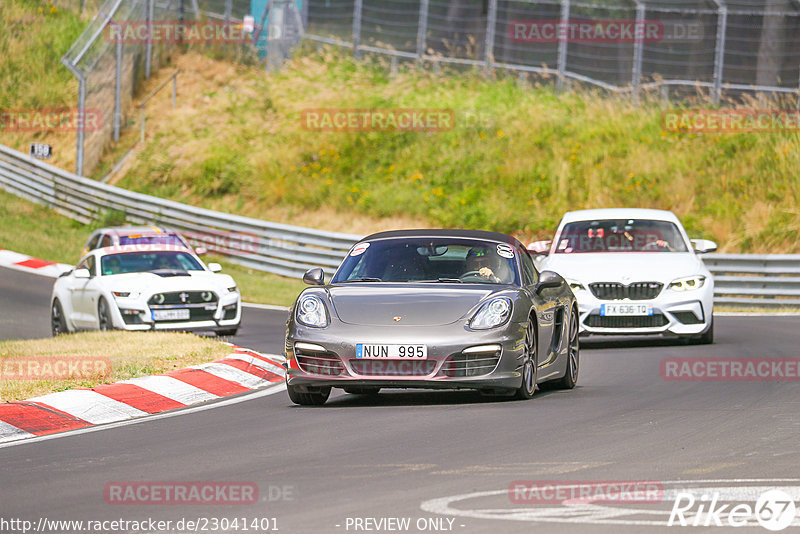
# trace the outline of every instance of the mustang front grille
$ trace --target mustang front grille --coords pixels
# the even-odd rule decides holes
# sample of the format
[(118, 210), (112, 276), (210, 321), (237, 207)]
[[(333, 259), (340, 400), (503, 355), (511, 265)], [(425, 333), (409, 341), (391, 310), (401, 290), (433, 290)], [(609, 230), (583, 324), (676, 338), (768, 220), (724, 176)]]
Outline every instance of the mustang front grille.
[(664, 284), (657, 282), (638, 282), (627, 285), (614, 282), (599, 282), (588, 285), (595, 297), (601, 300), (620, 300), (624, 299), (637, 300), (650, 300), (656, 298), (660, 293)]
[(148, 305), (169, 305), (192, 304), (215, 304), (218, 300), (217, 295), (211, 291), (183, 291), (181, 292), (166, 292), (153, 295), (148, 301)]
[(481, 376), (491, 373), (496, 367), (500, 358), (500, 351), (493, 353), (457, 354), (449, 358), (444, 364), (441, 371), (445, 376), (452, 377), (460, 377)]
[(419, 360), (415, 361), (407, 360), (383, 360), (361, 359), (351, 359), (350, 364), (354, 372), (360, 375), (367, 376), (426, 376), (431, 374), (434, 370), (436, 366), (436, 360)]
[(603, 316), (595, 314), (587, 316), (585, 323), (588, 327), (609, 328), (649, 328), (660, 327), (668, 324), (667, 318), (662, 314), (656, 314), (649, 316)]

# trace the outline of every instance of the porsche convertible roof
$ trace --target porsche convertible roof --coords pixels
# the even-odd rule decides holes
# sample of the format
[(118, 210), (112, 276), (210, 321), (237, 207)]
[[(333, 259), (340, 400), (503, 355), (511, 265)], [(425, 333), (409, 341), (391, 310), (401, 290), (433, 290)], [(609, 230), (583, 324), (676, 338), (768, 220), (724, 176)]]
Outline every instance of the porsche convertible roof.
[(521, 244), (517, 239), (512, 236), (503, 233), (480, 230), (446, 229), (410, 229), (408, 230), (397, 230), (380, 232), (364, 237), (361, 241), (389, 238), (412, 237), (448, 237), (467, 238), (488, 240), (512, 244)]

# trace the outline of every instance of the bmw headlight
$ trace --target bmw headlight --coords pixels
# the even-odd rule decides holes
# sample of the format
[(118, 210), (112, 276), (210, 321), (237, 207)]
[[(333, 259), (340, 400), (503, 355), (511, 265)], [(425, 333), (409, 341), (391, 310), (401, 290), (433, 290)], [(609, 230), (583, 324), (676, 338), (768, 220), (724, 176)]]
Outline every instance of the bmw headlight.
[(679, 278), (671, 282), (668, 287), (675, 291), (689, 291), (701, 288), (705, 284), (706, 276), (701, 275)]
[(328, 326), (328, 319), (324, 304), (320, 298), (314, 295), (308, 295), (300, 298), (297, 304), (296, 317), (299, 322), (307, 326), (322, 328)]
[(503, 297), (499, 297), (491, 300), (482, 305), (470, 322), (470, 327), (474, 329), (488, 329), (503, 325), (509, 320), (511, 313), (512, 305), (510, 299)]
[(572, 290), (573, 292), (581, 290), (586, 290), (586, 287), (580, 282), (575, 280), (569, 279), (565, 279), (569, 286)]

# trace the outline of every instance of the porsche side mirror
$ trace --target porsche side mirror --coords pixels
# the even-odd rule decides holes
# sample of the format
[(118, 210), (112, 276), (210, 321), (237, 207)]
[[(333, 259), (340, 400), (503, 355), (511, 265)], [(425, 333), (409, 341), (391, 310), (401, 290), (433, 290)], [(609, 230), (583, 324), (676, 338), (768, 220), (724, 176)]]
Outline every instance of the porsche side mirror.
[(87, 279), (91, 278), (89, 270), (85, 268), (79, 268), (81, 269), (76, 269), (73, 273), (74, 278), (79, 279)]
[(562, 277), (556, 273), (552, 271), (542, 271), (539, 276), (539, 280), (536, 286), (536, 290), (537, 294), (543, 290), (543, 289), (559, 287), (564, 281)]
[(324, 285), (324, 272), (322, 268), (317, 268), (308, 269), (303, 276), (303, 282), (309, 285)]
[(216, 273), (222, 271), (222, 266), (218, 263), (209, 263), (208, 266), (209, 271), (213, 272), (211, 273)]
[(717, 244), (713, 241), (702, 239), (691, 239), (690, 241), (693, 247), (695, 252), (700, 254), (713, 252), (717, 250)]

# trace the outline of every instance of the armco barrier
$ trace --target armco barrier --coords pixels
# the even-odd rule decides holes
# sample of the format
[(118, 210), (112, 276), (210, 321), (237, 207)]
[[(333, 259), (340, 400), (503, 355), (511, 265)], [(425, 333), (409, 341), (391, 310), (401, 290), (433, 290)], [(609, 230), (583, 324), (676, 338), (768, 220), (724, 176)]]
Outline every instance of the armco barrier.
[[(85, 223), (109, 209), (124, 211), (131, 222), (160, 224), (182, 230), (198, 244), (205, 245), (235, 262), (255, 269), (293, 277), (300, 276), (310, 267), (323, 267), (330, 275), (349, 249), (362, 236), (329, 232), (275, 223), (204, 209), (129, 191), (81, 177), (0, 145), (0, 187), (19, 196), (51, 207), (65, 215)], [(772, 307), (800, 306), (800, 255), (762, 255), (709, 254), (701, 256), (715, 278), (715, 303), (724, 305)]]
[(702, 257), (706, 265), (713, 275), (715, 283), (715, 303), (729, 305), (774, 307), (791, 306), (800, 307), (800, 254), (786, 255), (771, 254), (767, 255), (710, 254)]
[(70, 218), (87, 223), (108, 210), (124, 211), (129, 222), (162, 225), (184, 231), (199, 244), (208, 245), (211, 250), (228, 257), (231, 261), (251, 268), (291, 277), (301, 276), (310, 267), (322, 267), (330, 275), (351, 247), (361, 236), (330, 232), (276, 223), (209, 210), (130, 191), (91, 180), (60, 169), (0, 144), (0, 187), (11, 193), (35, 202), (47, 205)]

